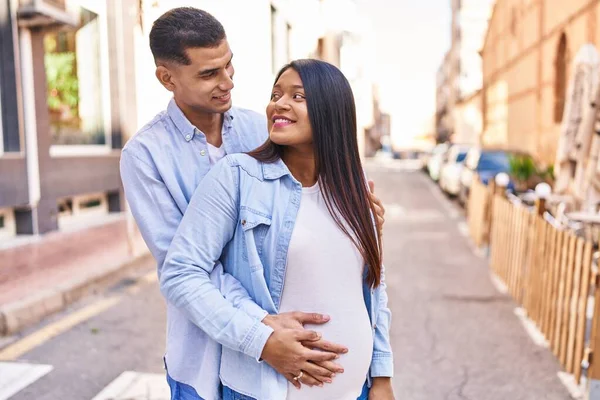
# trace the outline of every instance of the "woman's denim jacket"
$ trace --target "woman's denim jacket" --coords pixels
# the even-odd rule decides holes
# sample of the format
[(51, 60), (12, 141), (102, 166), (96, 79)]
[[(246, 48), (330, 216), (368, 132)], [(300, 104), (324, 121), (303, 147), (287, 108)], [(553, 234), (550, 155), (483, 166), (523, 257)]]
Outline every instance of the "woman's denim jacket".
[[(268, 164), (259, 162), (245, 154), (228, 155), (214, 166), (201, 183), (193, 197), (169, 249), (160, 279), (160, 287), (167, 300), (184, 312), (190, 320), (223, 346), (220, 363), (220, 376), (223, 384), (240, 393), (259, 399), (285, 399), (287, 391), (287, 380), (259, 358), (272, 329), (234, 306), (224, 298), (211, 281), (210, 273), (217, 261), (221, 260), (226, 271), (238, 279), (258, 305), (271, 314), (276, 314), (279, 308), (285, 279), (287, 253), (302, 195), (301, 185), (291, 174), (282, 161)], [(389, 337), (391, 314), (388, 308), (385, 280), (382, 272), (382, 284), (375, 289), (364, 283), (363, 294), (375, 337), (368, 381), (374, 377), (391, 377), (393, 373), (393, 360)], [(318, 280), (318, 275), (305, 278)]]

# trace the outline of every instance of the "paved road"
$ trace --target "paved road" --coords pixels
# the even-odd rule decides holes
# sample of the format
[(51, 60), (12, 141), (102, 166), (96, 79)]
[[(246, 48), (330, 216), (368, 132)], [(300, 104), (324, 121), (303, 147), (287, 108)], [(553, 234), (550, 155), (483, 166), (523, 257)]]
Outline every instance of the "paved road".
[[(394, 384), (397, 400), (563, 400), (571, 398), (557, 376), (558, 364), (547, 349), (534, 343), (515, 314), (513, 302), (492, 284), (485, 260), (473, 252), (461, 229), (462, 215), (456, 206), (445, 198), (421, 172), (407, 168), (406, 164), (371, 164), (367, 167), (387, 208), (384, 245), (390, 303), (393, 313), (392, 338), (396, 363)], [(151, 274), (91, 298), (26, 333), (26, 339), (14, 342), (0, 355), (20, 362), (0, 363), (0, 400), (10, 391), (16, 392), (13, 400), (53, 400), (162, 399), (166, 397), (161, 358), (164, 345), (164, 305)]]

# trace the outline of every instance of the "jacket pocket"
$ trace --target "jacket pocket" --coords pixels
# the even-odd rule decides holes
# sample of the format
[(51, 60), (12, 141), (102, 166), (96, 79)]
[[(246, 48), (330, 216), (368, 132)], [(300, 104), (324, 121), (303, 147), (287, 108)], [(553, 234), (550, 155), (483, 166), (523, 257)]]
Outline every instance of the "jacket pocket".
[(255, 270), (262, 267), (261, 258), (264, 240), (271, 225), (271, 218), (266, 214), (248, 207), (242, 207), (240, 214), (240, 223), (243, 233), (244, 250), (242, 253), (244, 260), (248, 262), (251, 268)]

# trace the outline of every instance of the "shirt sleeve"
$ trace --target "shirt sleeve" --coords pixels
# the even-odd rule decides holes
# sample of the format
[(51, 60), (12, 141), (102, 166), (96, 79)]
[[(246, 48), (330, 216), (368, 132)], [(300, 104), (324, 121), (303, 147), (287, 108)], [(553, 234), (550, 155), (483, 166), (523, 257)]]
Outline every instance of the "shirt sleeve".
[(229, 348), (244, 353), (259, 361), (265, 344), (273, 330), (269, 327), (233, 306), (231, 302), (223, 297), (210, 279), (210, 275), (225, 246), (231, 240), (238, 225), (239, 195), (238, 189), (239, 169), (230, 166), (227, 157), (215, 165), (202, 182), (202, 190), (196, 190), (168, 251), (159, 281), (161, 290), (167, 299), (185, 314), (194, 323), (205, 331), (211, 338)]
[[(144, 161), (125, 149), (122, 154), (120, 164), (121, 176), (127, 200), (134, 218), (140, 230), (142, 236), (151, 253), (157, 262), (159, 279), (167, 251), (183, 215), (183, 211), (177, 205), (155, 167)], [(225, 272), (219, 262), (211, 275), (211, 280), (225, 298), (230, 300), (234, 306), (239, 308), (255, 318), (261, 321), (268, 313), (258, 306), (249, 296), (246, 290), (237, 279)]]
[(370, 371), (372, 377), (393, 377), (394, 372), (393, 355), (389, 334), (392, 316), (391, 311), (388, 307), (387, 287), (385, 281), (385, 268), (382, 264), (381, 275), (381, 281), (380, 285), (377, 289), (378, 296), (375, 297), (377, 302), (375, 305), (378, 309), (378, 316), (375, 322), (374, 342), (371, 366)]

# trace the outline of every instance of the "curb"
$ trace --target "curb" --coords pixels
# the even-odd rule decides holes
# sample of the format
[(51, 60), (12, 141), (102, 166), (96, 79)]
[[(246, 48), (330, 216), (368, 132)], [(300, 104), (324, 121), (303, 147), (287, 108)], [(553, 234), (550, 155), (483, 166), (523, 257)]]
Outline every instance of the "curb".
[(116, 284), (128, 272), (132, 272), (143, 267), (153, 260), (152, 255), (148, 252), (141, 255), (132, 257), (121, 263), (109, 266), (103, 270), (91, 272), (87, 276), (79, 277), (63, 283), (51, 289), (47, 289), (17, 301), (4, 305), (0, 309), (0, 337), (14, 334), (40, 321), (48, 316), (64, 309), (71, 304), (87, 295)]

